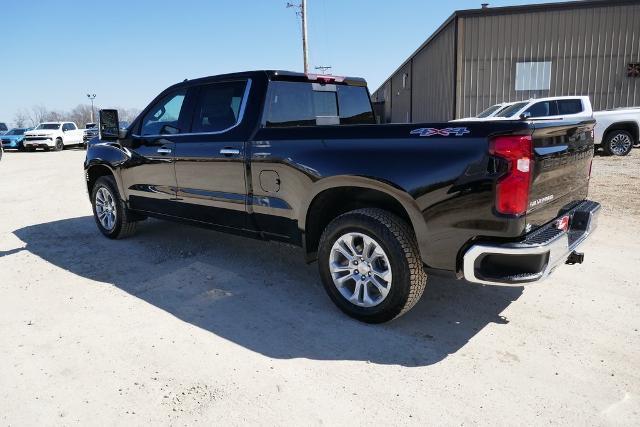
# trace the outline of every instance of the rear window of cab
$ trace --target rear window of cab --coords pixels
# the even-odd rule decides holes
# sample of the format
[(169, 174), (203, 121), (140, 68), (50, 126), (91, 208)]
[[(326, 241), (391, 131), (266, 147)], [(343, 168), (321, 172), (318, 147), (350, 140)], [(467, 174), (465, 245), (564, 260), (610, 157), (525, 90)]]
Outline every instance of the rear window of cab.
[(366, 87), (335, 84), (328, 84), (297, 82), (274, 81), (270, 82), (264, 122), (265, 127), (285, 127), (331, 125), (366, 124), (376, 124), (375, 119)]

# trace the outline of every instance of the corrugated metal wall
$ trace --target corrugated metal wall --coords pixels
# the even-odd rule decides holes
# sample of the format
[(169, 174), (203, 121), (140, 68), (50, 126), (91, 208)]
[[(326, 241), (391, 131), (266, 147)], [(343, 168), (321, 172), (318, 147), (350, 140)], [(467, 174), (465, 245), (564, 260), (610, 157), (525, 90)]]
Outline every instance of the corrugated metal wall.
[(426, 121), (446, 121), (453, 118), (455, 97), (455, 22), (451, 21), (405, 64), (390, 77), (372, 96), (373, 102), (384, 102), (384, 116), (380, 122), (389, 122), (400, 123)]
[(413, 83), (412, 102), (412, 122), (442, 121), (453, 120), (455, 96), (455, 65), (456, 61), (455, 48), (455, 20), (453, 20), (412, 58)]
[[(498, 102), (520, 100), (533, 97), (573, 95), (589, 95), (595, 110), (640, 105), (640, 79), (626, 76), (627, 63), (640, 62), (640, 4), (627, 4), (602, 7), (577, 7), (573, 9), (540, 11), (527, 13), (485, 14), (459, 17), (458, 32), (458, 48), (461, 55), (458, 66), (458, 77), (456, 117), (463, 117), (475, 115), (487, 107)], [(552, 61), (550, 90), (524, 91), (515, 91), (515, 70), (517, 62), (537, 62)]]
[(391, 88), (393, 95), (392, 101), (391, 122), (396, 123), (406, 123), (411, 121), (411, 67), (411, 60), (392, 76), (391, 81)]

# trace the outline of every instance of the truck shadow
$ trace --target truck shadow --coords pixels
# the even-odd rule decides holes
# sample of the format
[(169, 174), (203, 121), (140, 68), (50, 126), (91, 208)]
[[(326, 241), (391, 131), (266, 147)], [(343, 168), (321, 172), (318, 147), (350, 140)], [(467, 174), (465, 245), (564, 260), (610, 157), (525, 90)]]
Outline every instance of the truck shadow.
[(25, 250), (67, 271), (94, 281), (110, 284), (165, 311), (180, 319), (268, 357), (277, 358), (304, 358), (320, 360), (355, 360), (407, 366), (423, 366), (433, 364), (460, 350), (475, 335), (491, 323), (504, 324), (509, 322), (499, 314), (522, 294), (522, 289), (473, 285), (447, 277), (431, 275), (424, 297), (411, 312), (396, 321), (382, 325), (366, 325), (345, 317), (331, 302), (324, 292), (317, 273), (317, 264), (304, 265), (300, 249), (285, 245), (257, 241), (182, 225), (152, 220), (141, 223), (137, 235), (127, 240), (111, 241), (99, 235), (91, 216), (34, 225), (17, 230), (13, 233), (26, 244)]

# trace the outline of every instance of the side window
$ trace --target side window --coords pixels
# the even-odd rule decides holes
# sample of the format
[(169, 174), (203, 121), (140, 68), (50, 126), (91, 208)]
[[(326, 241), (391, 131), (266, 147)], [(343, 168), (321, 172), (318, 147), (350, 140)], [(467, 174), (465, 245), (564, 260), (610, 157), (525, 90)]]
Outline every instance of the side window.
[(69, 129), (72, 130), (76, 130), (77, 128), (75, 124), (73, 123), (69, 123), (68, 126), (69, 124)]
[(200, 89), (200, 95), (194, 115), (191, 132), (197, 133), (202, 132), (219, 132), (230, 128), (237, 124), (240, 119), (240, 107), (242, 103), (247, 81), (237, 81), (235, 82), (224, 82), (211, 84), (204, 86)]
[(340, 114), (340, 124), (375, 124), (376, 122), (368, 93), (365, 87), (338, 85), (337, 90)]
[(63, 123), (62, 128), (62, 130), (63, 132), (69, 130), (68, 125), (67, 123)]
[(143, 117), (141, 129), (141, 135), (150, 135), (171, 134), (180, 133), (182, 129), (179, 129), (178, 124), (184, 101), (186, 89), (182, 89), (175, 92), (168, 94), (155, 104), (151, 108)]
[(558, 109), (558, 113), (561, 115), (568, 114), (576, 114), (580, 113), (584, 111), (581, 99), (569, 99), (567, 100), (557, 100)]
[(530, 113), (530, 118), (540, 117), (544, 117), (557, 115), (556, 106), (555, 101), (543, 101), (532, 105), (532, 106), (525, 111), (525, 113)]
[(316, 115), (314, 111), (313, 93), (311, 84), (304, 83), (284, 82), (270, 82), (270, 92), (268, 109), (266, 123), (266, 127), (282, 127), (311, 126), (316, 124)]

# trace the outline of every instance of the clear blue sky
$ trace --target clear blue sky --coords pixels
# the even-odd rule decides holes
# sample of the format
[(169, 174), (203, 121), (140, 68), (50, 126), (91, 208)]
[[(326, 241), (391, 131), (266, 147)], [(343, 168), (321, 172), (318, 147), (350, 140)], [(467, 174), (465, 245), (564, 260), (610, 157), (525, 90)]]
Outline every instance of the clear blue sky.
[[(67, 110), (87, 101), (86, 92), (97, 93), (97, 105), (143, 108), (162, 89), (183, 79), (250, 69), (302, 69), (301, 48), (299, 23), (293, 10), (285, 8), (287, 0), (184, 0), (180, 1), (116, 0), (95, 1), (77, 0), (14, 0), (3, 3), (0, 11), (0, 121), (12, 122), (16, 111), (40, 104), (52, 109)], [(482, 0), (433, 1), (429, 0), (308, 0), (310, 65), (333, 65), (333, 74), (364, 76), (373, 92), (455, 9), (479, 8)], [(493, 6), (540, 3), (545, 1), (487, 0)]]

